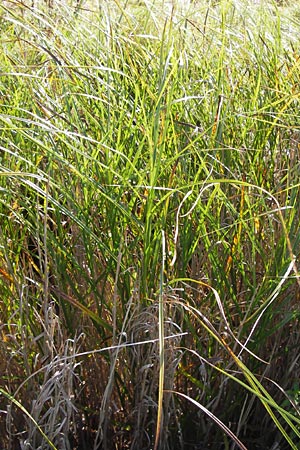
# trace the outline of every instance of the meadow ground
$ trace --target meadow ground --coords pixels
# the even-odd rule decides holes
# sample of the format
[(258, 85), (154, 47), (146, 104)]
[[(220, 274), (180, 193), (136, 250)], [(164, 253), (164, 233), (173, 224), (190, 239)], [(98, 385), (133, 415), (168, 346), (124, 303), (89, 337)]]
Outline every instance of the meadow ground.
[(242, 0), (182, 2), (112, 0), (89, 2), (7, 0), (0, 5), (0, 366), (0, 450), (34, 449), (231, 450), (237, 449), (260, 450), (298, 449), (300, 440), (299, 283), (298, 260), (300, 245), (299, 220), (300, 142), (299, 115), (300, 55), (299, 51), (300, 7), (297, 1), (285, 4)]

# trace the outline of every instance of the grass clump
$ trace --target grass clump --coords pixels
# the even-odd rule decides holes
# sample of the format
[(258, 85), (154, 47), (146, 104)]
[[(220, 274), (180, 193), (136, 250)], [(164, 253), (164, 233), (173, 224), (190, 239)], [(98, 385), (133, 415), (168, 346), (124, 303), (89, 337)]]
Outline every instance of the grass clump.
[(297, 448), (299, 437), (299, 285), (297, 259), (299, 252), (298, 218), (299, 214), (299, 13), (297, 5), (263, 4), (243, 1), (219, 2), (117, 2), (68, 4), (57, 0), (49, 5), (7, 1), (1, 5), (0, 142), (0, 174), (1, 374), (0, 391), (2, 448), (7, 449), (111, 449), (172, 449)]

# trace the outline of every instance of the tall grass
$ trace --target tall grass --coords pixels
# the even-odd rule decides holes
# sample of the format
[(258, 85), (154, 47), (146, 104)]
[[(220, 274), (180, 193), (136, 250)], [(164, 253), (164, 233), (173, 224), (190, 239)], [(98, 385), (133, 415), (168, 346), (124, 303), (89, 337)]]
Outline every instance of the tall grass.
[(12, 1), (1, 4), (0, 143), (0, 235), (1, 331), (0, 432), (2, 449), (237, 449), (296, 449), (300, 438), (299, 397), (299, 279), (297, 261), (299, 250), (299, 42), (299, 6), (233, 1), (210, 2), (110, 1), (66, 3), (56, 0), (49, 5)]

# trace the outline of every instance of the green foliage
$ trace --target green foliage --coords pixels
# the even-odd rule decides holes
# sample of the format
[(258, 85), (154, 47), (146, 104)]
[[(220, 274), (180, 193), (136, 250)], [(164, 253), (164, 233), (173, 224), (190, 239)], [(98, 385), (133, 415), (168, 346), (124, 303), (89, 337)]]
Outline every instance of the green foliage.
[(206, 448), (296, 448), (299, 440), (298, 365), (299, 331), (299, 192), (299, 12), (296, 7), (243, 1), (197, 2), (142, 2), (114, 0), (98, 3), (80, 1), (75, 5), (54, 1), (52, 7), (4, 2), (0, 9), (1, 34), (0, 75), (0, 288), (1, 373), (5, 374), (0, 382), (3, 448), (48, 448), (49, 443), (58, 448), (158, 448), (165, 449)]

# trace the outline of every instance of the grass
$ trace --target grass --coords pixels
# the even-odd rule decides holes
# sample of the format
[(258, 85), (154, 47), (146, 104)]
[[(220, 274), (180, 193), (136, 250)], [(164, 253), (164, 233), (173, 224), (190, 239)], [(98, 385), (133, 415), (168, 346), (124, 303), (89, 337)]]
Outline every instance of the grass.
[(56, 0), (50, 4), (4, 1), (0, 8), (1, 34), (0, 71), (0, 246), (1, 326), (0, 434), (2, 449), (195, 449), (297, 449), (300, 435), (299, 398), (299, 185), (299, 31), (300, 5), (234, 1), (206, 2), (118, 1), (69, 3)]

